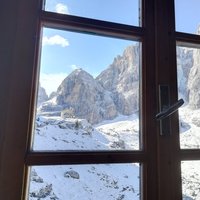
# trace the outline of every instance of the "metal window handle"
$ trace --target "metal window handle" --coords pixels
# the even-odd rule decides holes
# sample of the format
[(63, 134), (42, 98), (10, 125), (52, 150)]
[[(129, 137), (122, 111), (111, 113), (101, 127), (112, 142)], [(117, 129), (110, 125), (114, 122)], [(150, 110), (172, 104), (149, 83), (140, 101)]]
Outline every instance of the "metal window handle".
[(159, 110), (160, 112), (156, 115), (156, 119), (159, 120), (160, 130), (160, 135), (163, 136), (167, 136), (171, 135), (171, 119), (167, 116), (169, 116), (175, 112), (179, 107), (183, 105), (184, 102), (183, 99), (178, 100), (177, 102), (172, 105), (170, 105), (170, 89), (169, 85), (165, 84), (160, 84), (159, 87)]
[(174, 112), (178, 110), (178, 108), (179, 108), (184, 104), (184, 100), (182, 99), (179, 100), (175, 103), (169, 107), (164, 109), (164, 110), (157, 114), (156, 117), (157, 120), (161, 120), (169, 116), (174, 113)]

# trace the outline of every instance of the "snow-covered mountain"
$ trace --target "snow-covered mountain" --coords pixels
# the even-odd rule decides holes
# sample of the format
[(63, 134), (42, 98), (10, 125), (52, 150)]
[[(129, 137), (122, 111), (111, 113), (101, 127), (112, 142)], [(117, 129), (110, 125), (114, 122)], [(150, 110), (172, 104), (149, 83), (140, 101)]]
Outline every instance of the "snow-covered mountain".
[(56, 102), (58, 105), (62, 105), (65, 110), (69, 109), (73, 110), (74, 116), (78, 118), (83, 118), (88, 120), (89, 122), (94, 124), (106, 119), (112, 119), (117, 116), (117, 112), (116, 107), (111, 97), (110, 92), (106, 91), (90, 74), (85, 71), (81, 69), (77, 69), (71, 73), (61, 84), (58, 88), (57, 93)]
[(140, 59), (139, 52), (139, 47), (137, 46), (129, 46), (124, 51), (122, 56), (118, 56), (114, 59), (113, 63), (96, 78), (103, 87), (104, 88), (108, 91), (112, 93), (112, 97), (115, 104), (119, 113), (121, 114), (128, 115), (132, 114), (137, 111), (138, 111), (139, 107), (139, 57)]
[[(200, 82), (200, 49), (198, 48), (194, 48), (178, 47), (177, 50), (177, 64), (178, 76), (179, 96), (184, 98), (184, 99), (189, 105), (191, 109), (199, 109), (200, 107), (200, 92), (199, 88)], [(200, 25), (197, 30), (197, 34), (200, 34)]]
[[(112, 64), (110, 65), (94, 79), (90, 74), (82, 69), (77, 69), (66, 77), (58, 88), (49, 99), (49, 101), (43, 102), (47, 98), (45, 94), (44, 89), (40, 87), (39, 92), (39, 108), (38, 113), (45, 115), (50, 115), (65, 116), (62, 112), (68, 113), (68, 111), (73, 112), (73, 115), (78, 118), (84, 118), (93, 124), (109, 119), (114, 119), (119, 114), (126, 115), (130, 115), (138, 111), (139, 103), (139, 46), (129, 46), (124, 50), (123, 54), (115, 57)], [(192, 109), (200, 107), (200, 93), (198, 90), (198, 86), (200, 83), (199, 75), (200, 75), (199, 65), (200, 61), (200, 50), (180, 47), (177, 47), (177, 64), (179, 97), (183, 97), (185, 101), (189, 104)]]
[(37, 104), (39, 107), (42, 103), (47, 101), (48, 99), (48, 95), (46, 93), (45, 89), (42, 87), (41, 86), (39, 83), (38, 94), (37, 100)]
[(104, 120), (113, 119), (119, 114), (130, 115), (137, 111), (138, 111), (139, 99), (139, 46), (128, 46), (125, 50), (122, 56), (117, 56), (114, 60), (112, 64), (107, 68), (95, 79), (88, 73), (82, 69), (78, 69), (74, 70), (71, 74), (66, 77), (58, 88), (52, 99), (42, 104), (39, 109), (40, 113), (51, 115), (57, 113), (59, 115), (64, 112), (67, 114), (69, 112), (78, 118), (82, 118), (86, 119), (93, 124), (98, 123)]
[(178, 82), (178, 86), (179, 98), (184, 98), (184, 100), (188, 102), (189, 98), (188, 80), (189, 74), (191, 69), (193, 65), (194, 60), (193, 57), (193, 49), (185, 48), (181, 47), (177, 47), (177, 64)]
[(200, 107), (200, 88), (199, 90), (200, 82), (200, 50), (198, 49), (194, 49), (193, 54), (193, 58), (194, 62), (189, 74), (188, 78), (188, 82), (189, 100), (189, 104), (192, 109), (199, 109)]

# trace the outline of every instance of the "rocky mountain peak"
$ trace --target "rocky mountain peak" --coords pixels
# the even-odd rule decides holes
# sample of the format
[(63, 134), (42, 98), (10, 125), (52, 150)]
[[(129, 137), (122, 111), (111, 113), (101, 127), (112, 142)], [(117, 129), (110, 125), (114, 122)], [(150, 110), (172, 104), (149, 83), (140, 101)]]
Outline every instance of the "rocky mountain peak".
[(45, 89), (42, 87), (41, 86), (39, 82), (38, 94), (38, 98), (37, 105), (39, 106), (44, 102), (48, 100), (48, 95), (46, 93)]
[(77, 68), (79, 69), (75, 69), (74, 72), (73, 70), (71, 74), (69, 74), (68, 78), (73, 78), (80, 79), (85, 80), (83, 79), (90, 80), (94, 78), (87, 72), (81, 68)]
[(199, 109), (200, 107), (200, 92), (199, 88), (200, 84), (200, 49), (194, 49), (193, 54), (193, 61), (194, 59), (193, 65), (190, 71), (188, 78), (188, 82), (189, 98), (189, 104), (191, 108), (195, 109)]
[[(59, 111), (66, 110), (67, 113), (78, 118), (82, 118), (86, 119), (92, 124), (100, 122), (107, 119), (112, 119), (119, 114), (128, 115), (138, 111), (139, 107), (139, 73), (140, 69), (139, 62), (140, 57), (139, 52), (139, 46), (133, 45), (125, 49), (122, 55), (119, 55), (114, 58), (112, 63), (95, 79), (87, 72), (82, 69), (77, 69), (75, 70), (65, 78), (53, 96), (53, 101), (51, 106), (48, 102), (41, 107), (42, 112), (48, 112), (52, 110), (52, 106), (54, 106), (54, 111)], [(177, 63), (179, 92), (184, 98), (187, 101), (195, 108), (200, 108), (200, 94), (199, 90), (200, 80), (200, 50), (195, 50), (187, 48), (177, 47)]]
[(139, 98), (139, 47), (137, 46), (132, 45), (132, 46), (127, 47), (124, 51), (122, 56), (118, 56), (114, 59), (113, 63), (96, 78), (105, 90), (112, 92), (112, 96), (116, 106), (119, 113), (127, 115), (132, 114), (133, 112), (138, 110), (139, 104), (138, 102)]
[[(62, 116), (66, 117), (73, 116), (78, 118), (82, 118), (86, 119), (91, 123), (97, 123), (107, 119), (112, 119), (119, 114), (129, 115), (134, 112), (138, 111), (139, 103), (138, 104), (139, 98), (139, 47), (132, 45), (125, 49), (122, 55), (119, 55), (114, 58), (112, 64), (107, 68), (95, 79), (87, 72), (82, 69), (76, 69), (70, 74), (66, 77), (58, 88), (56, 94), (53, 99), (54, 112), (56, 108), (63, 109)], [(52, 111), (52, 104), (50, 107), (48, 103), (40, 109), (44, 112)]]
[[(117, 116), (117, 111), (113, 101), (108, 92), (87, 72), (81, 69), (76, 69), (68, 76), (64, 80), (59, 87), (57, 91), (56, 102), (57, 104), (62, 106), (65, 113), (69, 113), (75, 117), (87, 119), (91, 123), (97, 123), (105, 119), (111, 119)], [(61, 115), (64, 116), (66, 115)]]
[[(81, 92), (85, 89), (89, 90), (90, 92), (94, 92), (95, 94), (95, 90), (103, 92), (103, 89), (95, 80), (89, 73), (82, 69), (76, 69), (70, 74), (66, 77), (58, 88), (57, 90), (57, 94), (62, 96), (62, 94), (68, 95), (72, 95), (72, 91), (73, 92), (73, 94), (77, 94), (74, 96), (81, 95), (85, 95)], [(63, 101), (62, 103), (60, 98), (57, 98), (58, 105), (59, 104), (64, 104), (64, 103)]]

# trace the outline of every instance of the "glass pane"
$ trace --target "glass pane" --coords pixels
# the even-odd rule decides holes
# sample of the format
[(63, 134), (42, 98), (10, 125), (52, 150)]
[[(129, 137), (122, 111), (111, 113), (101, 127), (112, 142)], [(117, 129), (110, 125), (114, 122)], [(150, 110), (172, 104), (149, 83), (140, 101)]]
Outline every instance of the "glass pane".
[(41, 166), (43, 167), (36, 166), (31, 168), (30, 182), (29, 193), (29, 200), (33, 200), (44, 199), (48, 200), (52, 199), (67, 200), (101, 200), (140, 200), (140, 169), (139, 164), (101, 164), (99, 165), (79, 165), (57, 166)]
[(38, 100), (35, 124), (33, 150), (126, 150), (139, 150), (139, 51), (139, 42), (117, 39), (59, 30), (43, 28), (43, 39), (41, 57), (41, 64), (39, 80)]
[(183, 200), (199, 200), (200, 198), (200, 161), (185, 161), (181, 163), (182, 177), (182, 186)]
[(177, 47), (177, 60), (178, 80), (178, 84), (179, 98), (183, 98), (185, 102), (184, 106), (179, 109), (180, 132), (180, 140), (181, 148), (200, 148), (200, 117), (199, 119), (200, 113), (200, 78), (199, 80), (200, 74), (200, 49), (192, 48), (181, 47)]
[(140, 6), (139, 0), (85, 0), (61, 0), (57, 1), (53, 0), (46, 0), (45, 9), (45, 10), (62, 14), (78, 16), (89, 18), (118, 23), (138, 26), (139, 24), (139, 4)]
[(200, 14), (199, 10), (200, 6), (200, 1), (198, 0), (175, 0), (175, 10), (176, 26), (176, 30), (180, 32), (183, 32), (195, 34), (200, 34)]

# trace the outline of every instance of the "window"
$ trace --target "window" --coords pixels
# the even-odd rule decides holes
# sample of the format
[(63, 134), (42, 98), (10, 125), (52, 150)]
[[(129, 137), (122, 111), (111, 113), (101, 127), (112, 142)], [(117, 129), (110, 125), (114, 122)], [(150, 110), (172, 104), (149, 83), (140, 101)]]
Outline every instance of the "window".
[[(112, 22), (109, 17), (113, 17), (114, 13), (108, 15), (108, 20), (104, 21), (100, 20), (96, 17), (84, 18), (86, 16), (73, 16), (73, 9), (79, 8), (70, 4), (61, 4), (63, 6), (71, 5), (72, 13), (66, 13), (58, 14), (51, 10), (51, 0), (45, 7), (49, 12), (41, 9), (38, 45), (37, 70), (35, 74), (35, 88), (37, 88), (36, 98), (37, 104), (33, 109), (35, 110), (33, 118), (33, 131), (29, 133), (29, 152), (26, 158), (26, 164), (29, 169), (27, 189), (29, 199), (39, 198), (44, 195), (48, 198), (57, 198), (66, 199), (71, 198), (78, 199), (77, 191), (82, 190), (81, 194), (85, 193), (83, 198), (99, 199), (101, 190), (104, 194), (105, 199), (129, 198), (140, 199), (141, 195), (141, 177), (145, 166), (143, 161), (144, 153), (144, 141), (142, 135), (140, 117), (141, 113), (142, 73), (143, 69), (142, 64), (143, 28)], [(48, 101), (43, 85), (49, 73), (53, 75), (60, 73), (65, 74)], [(65, 186), (75, 188), (69, 193), (65, 191)], [(48, 93), (52, 92), (52, 81), (47, 87)], [(55, 161), (46, 160), (47, 153)], [(54, 173), (52, 177), (45, 177), (45, 173)], [(139, 11), (139, 7), (136, 2), (132, 7)], [(94, 183), (100, 181), (98, 190)], [(62, 190), (60, 186), (61, 179), (64, 184)], [(121, 6), (114, 5), (118, 10)], [(53, 88), (56, 84), (56, 79), (53, 83)], [(77, 178), (79, 182), (74, 187)], [(128, 18), (131, 12), (126, 13)], [(139, 18), (136, 13), (136, 17), (139, 23)]]
[[(52, 179), (59, 183), (58, 179), (67, 183), (69, 187), (75, 189), (74, 184), (77, 180), (76, 186), (84, 194), (90, 194), (90, 198), (94, 197), (91, 190), (95, 175), (99, 177), (97, 191), (104, 191), (105, 198), (154, 200), (198, 198), (198, 191), (193, 192), (188, 190), (191, 186), (196, 188), (196, 177), (200, 157), (198, 143), (192, 141), (188, 133), (186, 141), (184, 135), (188, 131), (195, 136), (191, 128), (198, 128), (198, 120), (194, 113), (199, 110), (192, 110), (194, 114), (192, 120), (187, 120), (186, 105), (180, 110), (179, 117), (177, 111), (161, 121), (156, 121), (156, 114), (160, 112), (159, 99), (169, 99), (168, 105), (175, 103), (179, 98), (183, 98), (187, 102), (188, 79), (183, 75), (190, 69), (187, 63), (192, 63), (194, 52), (198, 55), (200, 36), (178, 28), (179, 6), (179, 1), (144, 0), (136, 4), (137, 16), (136, 22), (125, 8), (125, 18), (121, 22), (118, 15), (113, 14), (113, 18), (102, 18), (89, 12), (81, 13), (83, 8), (66, 6), (63, 1), (51, 11), (51, 0), (47, 1), (44, 9), (44, 2), (39, 0), (33, 0), (26, 2), (20, 0), (14, 3), (10, 0), (2, 1), (0, 23), (4, 30), (0, 34), (0, 52), (2, 71), (0, 75), (2, 96), (0, 106), (0, 118), (2, 123), (0, 135), (0, 196), (5, 199), (36, 199), (46, 194), (48, 198), (69, 198), (75, 194), (74, 189), (66, 193), (60, 190), (58, 184), (52, 184)], [(134, 121), (136, 127), (139, 134), (125, 144), (121, 134), (117, 138), (113, 136), (114, 131), (102, 125), (94, 128), (91, 124), (95, 124), (104, 121), (103, 115), (108, 120), (114, 120), (116, 112), (122, 114), (122, 110), (115, 110), (110, 117), (105, 111), (116, 107), (116, 101), (113, 101), (113, 94), (109, 96), (115, 88), (106, 93), (109, 100), (105, 105), (101, 101), (97, 106), (100, 110), (97, 117), (92, 116), (90, 111), (86, 119), (90, 129), (77, 131), (82, 125), (81, 117), (87, 115), (74, 112), (75, 106), (71, 104), (58, 111), (58, 104), (55, 111), (63, 116), (63, 124), (55, 120), (55, 115), (52, 121), (48, 121), (52, 130), (58, 128), (65, 130), (62, 134), (69, 136), (69, 125), (72, 133), (77, 136), (81, 131), (83, 140), (90, 141), (89, 134), (94, 132), (100, 137), (104, 136), (105, 143), (92, 142), (93, 146), (83, 145), (81, 140), (75, 140), (76, 145), (70, 145), (74, 140), (64, 141), (61, 136), (62, 144), (55, 146), (59, 136), (54, 137), (53, 132), (47, 132), (51, 137), (51, 145), (45, 145), (46, 140), (42, 140), (47, 134), (43, 125), (47, 123), (44, 116), (38, 118), (38, 112), (46, 112), (45, 105), (38, 101), (39, 82), (45, 69), (43, 64), (47, 62), (49, 66), (55, 62), (53, 49), (48, 52), (44, 44), (57, 44), (66, 47), (72, 44), (70, 39), (71, 34), (75, 39), (77, 45), (85, 44), (84, 57), (97, 51), (106, 57), (106, 50), (115, 49), (120, 59), (127, 45), (138, 47), (138, 70), (138, 78), (137, 86), (139, 93), (135, 106), (139, 108), (137, 115), (139, 120)], [(89, 74), (84, 67), (84, 75), (96, 85), (96, 79), (106, 67), (116, 61), (114, 51), (113, 56), (108, 56), (109, 62), (105, 64), (105, 68), (89, 67)], [(101, 84), (97, 98), (103, 100), (105, 96), (104, 90), (106, 86)], [(77, 68), (79, 64), (73, 63), (74, 57), (70, 54), (67, 66)], [(88, 40), (95, 40), (95, 47), (93, 52), (87, 48)], [(160, 98), (162, 86), (169, 91), (169, 97)], [(105, 51), (100, 51), (99, 44), (110, 44)], [(44, 107), (36, 112), (36, 102)], [(56, 102), (70, 103), (60, 97)], [(66, 118), (71, 119), (71, 124), (66, 124)], [(77, 73), (83, 72), (83, 67), (76, 70)], [(193, 166), (190, 171), (191, 175), (187, 173), (189, 166)], [(81, 61), (81, 56), (78, 57), (77, 63)], [(180, 58), (187, 58), (184, 63)], [(110, 143), (105, 139), (112, 138)], [(105, 74), (98, 79), (103, 80)], [(83, 81), (80, 85), (84, 90)], [(83, 184), (82, 177), (87, 181)], [(71, 89), (69, 93), (75, 96)], [(100, 200), (99, 192), (96, 196)], [(79, 48), (74, 50), (77, 54)], [(137, 144), (132, 144), (133, 139)], [(131, 7), (133, 1), (129, 1)], [(116, 190), (122, 192), (116, 194)], [(124, 131), (120, 129), (120, 134)], [(99, 62), (104, 60), (100, 58)], [(110, 41), (114, 41), (111, 45)]]
[[(199, 126), (198, 125), (199, 107), (198, 103), (199, 95), (199, 90), (197, 85), (199, 74), (198, 70), (199, 66), (199, 40), (200, 42), (199, 33), (199, 16), (194, 14), (196, 13), (195, 8), (195, 2), (190, 2), (185, 1), (180, 3), (178, 0), (175, 1), (176, 21), (176, 30), (180, 32), (176, 32), (177, 58), (177, 69), (178, 89), (178, 93), (179, 97), (185, 99), (185, 105), (180, 109), (179, 116), (179, 125), (180, 129), (179, 133), (180, 153), (179, 157), (181, 164), (182, 186), (182, 198), (185, 199), (189, 198), (194, 199), (199, 199), (199, 190), (196, 186), (196, 180), (198, 179), (198, 175), (199, 168), (197, 167), (199, 163), (199, 135), (197, 134)], [(185, 16), (185, 24), (181, 23), (180, 18)], [(186, 12), (191, 5), (193, 12)], [(193, 23), (189, 24), (189, 21)], [(189, 188), (193, 188), (192, 190)]]

